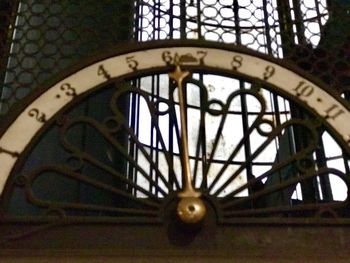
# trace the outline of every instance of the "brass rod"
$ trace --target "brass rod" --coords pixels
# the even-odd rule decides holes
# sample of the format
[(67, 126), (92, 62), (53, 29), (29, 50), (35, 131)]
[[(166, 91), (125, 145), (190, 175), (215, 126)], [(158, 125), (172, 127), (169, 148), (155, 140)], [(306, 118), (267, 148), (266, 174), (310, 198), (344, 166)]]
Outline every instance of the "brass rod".
[(198, 197), (202, 194), (196, 191), (195, 190), (192, 184), (189, 159), (189, 152), (187, 132), (186, 111), (183, 87), (183, 81), (190, 73), (187, 71), (182, 71), (179, 65), (177, 65), (175, 71), (171, 73), (169, 73), (169, 77), (176, 81), (178, 87), (178, 91), (180, 111), (181, 135), (181, 141), (182, 153), (181, 158), (183, 169), (183, 177), (184, 185), (182, 190), (179, 194), (179, 197)]

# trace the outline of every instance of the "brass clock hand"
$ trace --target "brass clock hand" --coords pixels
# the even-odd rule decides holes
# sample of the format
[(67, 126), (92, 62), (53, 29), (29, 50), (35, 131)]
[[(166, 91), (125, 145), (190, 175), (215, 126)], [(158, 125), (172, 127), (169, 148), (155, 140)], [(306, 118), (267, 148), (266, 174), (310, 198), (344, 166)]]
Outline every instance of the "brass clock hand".
[(204, 204), (202, 200), (200, 199), (201, 193), (195, 190), (192, 184), (189, 161), (189, 154), (187, 134), (187, 130), (185, 109), (185, 105), (182, 82), (190, 73), (187, 71), (182, 71), (178, 63), (174, 72), (169, 73), (169, 77), (176, 81), (178, 87), (178, 91), (180, 111), (181, 135), (181, 139), (182, 153), (181, 160), (183, 168), (183, 179), (184, 185), (182, 191), (178, 195), (181, 199), (178, 205), (177, 209), (177, 213), (181, 220), (186, 223), (196, 223), (202, 220), (206, 213), (206, 209)]

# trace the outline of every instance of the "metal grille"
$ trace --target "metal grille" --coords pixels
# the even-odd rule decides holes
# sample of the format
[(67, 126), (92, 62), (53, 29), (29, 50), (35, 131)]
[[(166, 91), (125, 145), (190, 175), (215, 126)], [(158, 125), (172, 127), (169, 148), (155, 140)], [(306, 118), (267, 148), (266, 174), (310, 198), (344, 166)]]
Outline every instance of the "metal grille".
[(132, 23), (133, 3), (129, 1), (98, 1), (87, 1), (83, 3), (64, 1), (8, 1), (12, 3), (4, 5), (1, 13), (4, 18), (2, 26), (3, 37), (1, 46), (3, 47), (1, 68), (0, 72), (3, 80), (1, 96), (1, 113), (5, 114), (11, 105), (26, 97), (31, 91), (39, 88), (42, 83), (58, 73), (74, 62), (95, 52), (102, 48), (109, 48), (121, 42), (132, 38)]
[[(23, 101), (45, 81), (59, 79), (59, 74), (76, 62), (101, 50), (139, 42), (173, 39), (195, 39), (199, 41), (223, 42), (247, 47), (277, 58), (282, 58), (318, 77), (332, 87), (346, 99), (348, 95), (345, 91), (349, 84), (349, 55), (348, 4), (338, 1), (298, 1), (192, 0), (104, 1), (85, 1), (83, 5), (62, 1), (40, 2), (27, 0), (2, 4), (1, 9), (3, 38), (0, 46), (2, 53), (0, 73), (3, 80), (0, 105), (2, 115), (11, 114), (11, 107)], [(116, 217), (128, 220), (134, 215), (139, 220), (159, 218), (159, 210), (166, 196), (181, 187), (179, 132), (180, 128), (177, 121), (178, 100), (171, 101), (171, 93), (175, 88), (166, 74), (154, 74), (142, 78), (138, 76), (128, 81), (131, 87), (120, 83), (114, 84), (129, 95), (125, 98), (120, 98), (119, 104), (128, 106), (121, 110), (128, 120), (125, 130), (116, 130), (123, 149), (115, 149), (101, 140), (95, 139), (93, 128), (109, 127), (102, 121), (116, 113), (111, 109), (96, 110), (96, 105), (109, 104), (111, 99), (116, 97), (114, 85), (98, 93), (94, 93), (74, 109), (66, 111), (38, 145), (34, 145), (30, 156), (13, 179), (8, 196), (7, 212), (13, 216), (38, 215), (44, 212), (76, 216)], [(234, 217), (275, 215), (292, 216), (310, 216), (300, 210), (318, 210), (318, 204), (336, 201), (347, 201), (346, 182), (341, 183), (341, 196), (336, 196), (335, 183), (321, 169), (336, 168), (340, 170), (340, 174), (349, 172), (348, 161), (341, 148), (327, 132), (309, 120), (315, 117), (307, 113), (297, 105), (258, 83), (241, 78), (223, 77), (217, 73), (205, 74), (197, 70), (187, 85), (187, 108), (189, 117), (196, 118), (203, 112), (201, 94), (191, 91), (201, 83), (213, 99), (224, 100), (234, 92), (238, 94), (238, 104), (229, 111), (230, 118), (238, 117), (240, 137), (250, 133), (254, 118), (263, 112), (268, 120), (267, 126), (284, 127), (271, 141), (269, 153), (265, 152), (255, 159), (251, 157), (258, 151), (255, 142), (265, 136), (255, 135), (243, 141), (241, 153), (237, 159), (229, 159), (224, 145), (238, 143), (228, 140), (229, 130), (222, 141), (216, 130), (207, 130), (211, 144), (199, 146), (196, 140), (199, 132), (195, 127), (189, 131), (189, 137), (193, 136), (190, 154), (196, 187), (208, 190), (210, 195), (222, 200), (223, 222), (229, 222)], [(312, 179), (292, 182), (295, 187), (290, 190), (288, 183), (274, 192), (283, 192), (285, 200), (277, 200), (273, 192), (261, 190), (264, 185), (274, 185), (272, 177), (283, 183), (282, 175), (290, 168), (312, 174)], [(67, 159), (77, 166), (66, 175), (79, 183), (69, 184), (66, 178), (54, 179), (63, 171), (49, 167), (32, 173), (31, 168), (40, 162), (48, 163), (55, 161), (63, 163)], [(45, 157), (41, 157), (61, 131), (67, 138), (79, 137), (80, 156), (74, 156), (72, 145), (67, 145)], [(288, 167), (275, 178), (271, 170), (286, 157), (303, 151), (310, 143), (316, 147), (301, 160), (295, 161), (297, 168)], [(27, 198), (31, 182), (47, 171), (48, 184), (58, 184), (56, 191), (37, 188), (40, 198)], [(163, 124), (168, 141), (166, 147), (160, 146), (160, 137), (150, 121), (163, 119), (161, 107), (173, 107), (174, 111)], [(82, 156), (89, 151), (93, 152), (112, 166), (88, 164), (81, 170)], [(78, 128), (70, 133), (67, 127), (78, 120), (82, 115), (91, 117), (89, 121), (82, 121), (86, 127)], [(205, 174), (205, 157), (219, 176), (207, 180)], [(255, 201), (265, 195), (263, 202), (272, 207), (280, 206), (280, 201), (289, 208), (271, 210), (267, 207), (255, 212), (264, 205)], [(245, 167), (237, 180), (224, 173), (222, 167), (230, 171)], [(169, 170), (160, 171), (167, 157), (171, 159)], [(291, 123), (295, 118), (306, 129), (296, 129)], [(307, 126), (310, 121), (317, 131), (316, 136)], [(223, 148), (221, 152), (211, 156), (212, 148)], [(69, 188), (68, 195), (61, 196), (63, 187)], [(102, 182), (98, 181), (102, 172), (108, 176)], [(218, 120), (213, 118), (206, 120), (217, 126)], [(136, 68), (136, 62), (130, 58), (129, 63)], [(24, 206), (23, 210), (17, 210), (17, 206)], [(262, 104), (266, 106), (266, 111), (262, 111)], [(288, 149), (283, 154), (281, 147)], [(298, 210), (300, 204), (307, 205)], [(219, 97), (226, 92), (226, 98)], [(107, 135), (100, 131), (99, 136)], [(329, 147), (336, 150), (328, 152)], [(314, 145), (317, 140), (320, 147)], [(64, 118), (71, 119), (64, 123)], [(333, 177), (340, 177), (336, 172)], [(85, 173), (90, 176), (81, 177)], [(27, 192), (21, 190), (25, 186)]]
[[(328, 4), (324, 1), (270, 1), (266, 0), (256, 1), (163, 1), (152, 0), (148, 1), (136, 1), (133, 7), (131, 2), (121, 1), (117, 3), (102, 2), (96, 3), (92, 1), (81, 4), (58, 1), (47, 3), (38, 3), (34, 1), (4, 1), (1, 10), (2, 21), (1, 28), (1, 45), (2, 55), (0, 72), (3, 79), (1, 103), (2, 114), (6, 113), (11, 105), (23, 98), (54, 74), (59, 72), (72, 63), (89, 54), (97, 52), (102, 47), (107, 48), (132, 38), (132, 22), (135, 18), (134, 34), (137, 41), (145, 41), (161, 39), (201, 39), (242, 45), (278, 57), (288, 58), (304, 69), (318, 76), (336, 88), (348, 86), (348, 34), (347, 26), (349, 19), (346, 11), (348, 7), (340, 1), (335, 1)], [(329, 63), (329, 61), (339, 61), (336, 63)]]
[[(349, 66), (341, 54), (348, 52), (347, 35), (349, 30), (345, 28), (349, 21), (346, 4), (336, 1), (332, 2), (322, 1), (214, 1), (138, 1), (140, 18), (137, 26), (136, 37), (139, 41), (146, 41), (164, 39), (195, 39), (243, 45), (278, 58), (283, 58), (320, 78), (339, 92), (342, 93), (348, 88)], [(289, 102), (274, 94), (264, 91), (264, 97), (269, 101), (268, 106), (270, 110), (271, 119), (280, 124), (292, 116), (301, 116), (292, 104), (292, 113)], [(260, 174), (262, 170), (271, 168), (275, 160), (275, 155), (270, 153), (269, 161), (252, 163), (248, 168), (247, 174)], [(248, 130), (249, 115), (254, 115), (254, 111), (243, 98), (240, 114), (244, 123), (242, 130)], [(328, 158), (323, 150), (318, 150), (317, 157), (320, 166), (326, 165)], [(164, 77), (152, 78), (152, 83), (145, 84), (147, 90), (158, 87)], [(202, 80), (208, 86), (216, 87), (210, 76), (199, 75), (198, 79)], [(246, 89), (250, 84), (243, 81), (232, 84), (237, 88)], [(250, 157), (252, 150), (248, 141), (245, 146), (246, 158)], [(324, 135), (328, 147), (337, 147), (335, 143), (327, 140), (328, 134)], [(331, 154), (336, 160), (342, 160), (341, 154)], [(343, 169), (348, 170), (348, 164), (345, 158)], [(341, 37), (336, 33), (341, 31), (347, 32)], [(302, 191), (298, 190), (298, 198), (302, 198)], [(276, 141), (275, 153), (279, 148)], [(317, 198), (323, 195), (321, 190)], [(308, 192), (304, 188), (304, 196)], [(328, 189), (322, 192), (332, 192)], [(343, 61), (339, 64), (332, 62)], [(336, 52), (329, 52), (329, 50), (336, 50)], [(329, 185), (329, 181), (323, 183)], [(153, 145), (149, 140), (148, 144)]]

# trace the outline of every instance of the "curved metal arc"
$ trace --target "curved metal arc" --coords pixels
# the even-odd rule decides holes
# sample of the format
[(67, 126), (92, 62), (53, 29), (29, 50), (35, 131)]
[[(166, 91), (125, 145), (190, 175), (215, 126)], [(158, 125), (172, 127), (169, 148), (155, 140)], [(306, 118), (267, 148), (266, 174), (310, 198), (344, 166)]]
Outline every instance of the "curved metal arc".
[[(273, 165), (271, 169), (258, 177), (248, 181), (248, 182), (230, 193), (230, 195), (221, 199), (222, 202), (229, 200), (230, 196), (233, 196), (246, 189), (251, 186), (252, 186), (263, 179), (268, 177), (272, 174), (286, 167), (292, 163), (302, 159), (306, 158), (316, 149), (317, 145), (317, 141), (313, 140), (315, 142), (308, 146), (297, 152), (296, 152), (290, 157)], [(285, 129), (291, 128), (294, 124), (300, 124), (304, 123), (310, 132), (314, 130), (309, 125), (308, 123), (302, 120), (293, 119), (286, 122), (276, 128), (273, 136), (271, 136), (271, 141), (278, 138), (279, 135), (284, 136), (280, 133)], [(316, 132), (313, 135), (315, 136)]]
[[(231, 197), (236, 195), (245, 190), (256, 185), (256, 183), (261, 183), (261, 180), (268, 177), (278, 171), (292, 164), (297, 161), (298, 157), (294, 156), (287, 159), (275, 165), (269, 170), (263, 174), (253, 179), (249, 180), (249, 181), (230, 193), (230, 195), (221, 199), (220, 202), (224, 204), (225, 205), (221, 206), (225, 208), (230, 206), (231, 205), (230, 200)], [(298, 154), (307, 154), (309, 153), (304, 153), (300, 152)]]
[[(165, 149), (165, 148), (164, 147), (164, 149)], [(178, 189), (179, 189), (179, 188), (178, 187)]]
[(92, 179), (73, 171), (71, 171), (64, 167), (54, 166), (48, 166), (46, 167), (42, 167), (32, 172), (28, 175), (26, 177), (25, 187), (28, 199), (34, 204), (39, 206), (46, 207), (64, 208), (71, 209), (81, 209), (99, 211), (127, 213), (149, 215), (155, 215), (158, 213), (156, 211), (136, 209), (129, 208), (109, 207), (97, 205), (64, 202), (46, 201), (35, 197), (35, 193), (33, 191), (32, 186), (37, 178), (41, 176), (45, 172), (55, 172), (59, 174), (79, 181), (104, 190), (120, 196), (122, 196), (132, 201), (148, 207), (151, 209), (158, 209), (161, 207), (155, 203), (148, 200), (138, 198), (126, 192), (109, 185), (100, 182), (96, 180)]
[[(250, 201), (255, 200), (267, 195), (289, 187), (294, 186), (299, 183), (315, 177), (330, 174), (328, 173), (334, 174), (342, 179), (350, 190), (349, 179), (343, 173), (338, 170), (331, 168), (322, 168), (315, 172), (309, 172), (302, 175), (298, 177), (291, 178), (279, 184), (257, 192), (247, 197), (239, 199), (234, 200), (224, 204), (222, 207), (224, 211), (222, 215), (231, 216), (243, 214), (255, 214), (273, 212), (294, 211), (311, 210), (309, 209), (316, 210), (321, 206), (328, 207), (327, 204), (303, 204), (291, 206), (281, 206), (269, 208), (254, 208), (251, 212), (244, 210), (236, 210), (232, 211), (233, 207), (237, 206)], [(349, 194), (346, 200), (342, 202), (334, 202), (328, 203), (334, 205), (334, 207), (342, 208), (349, 205), (350, 201)]]
[[(230, 48), (226, 47), (224, 48), (228, 50)], [(202, 45), (196, 44), (197, 45), (201, 46)], [(178, 45), (180, 45), (179, 43)]]
[[(248, 90), (238, 90), (231, 94), (228, 99), (222, 114), (223, 116), (221, 120), (213, 146), (209, 159), (206, 174), (205, 172), (206, 177), (213, 160), (220, 138), (220, 136), (224, 128), (228, 112), (229, 106), (232, 102), (235, 97), (243, 94), (259, 95), (255, 97), (259, 100), (261, 106), (261, 110), (257, 117), (237, 145), (233, 150), (230, 156), (227, 160), (224, 165), (220, 170), (211, 184), (209, 185), (208, 190), (210, 191), (214, 188), (221, 178), (221, 177), (231, 162), (236, 156), (244, 145), (244, 142), (249, 139), (250, 135), (254, 130), (259, 125), (265, 114), (266, 109), (266, 105), (264, 99), (258, 94), (254, 91)], [(218, 195), (217, 191), (214, 195)], [(220, 193), (224, 188), (220, 190)]]
[[(171, 163), (172, 163), (170, 154), (166, 147), (161, 130), (159, 126), (157, 115), (155, 111), (154, 103), (150, 101), (149, 97), (151, 94), (126, 84), (122, 88), (117, 90), (114, 94), (111, 101), (111, 106), (112, 112), (116, 115), (116, 119), (121, 121), (125, 127), (129, 134), (147, 159), (151, 161), (155, 170), (158, 170), (157, 166), (153, 163), (152, 159), (145, 150), (142, 143), (138, 139), (133, 130), (128, 127), (128, 121), (122, 113), (117, 106), (118, 104), (117, 102), (118, 98), (122, 96), (127, 93), (134, 93), (140, 95), (145, 101), (147, 105), (151, 118), (152, 124), (152, 128), (156, 130), (157, 138), (158, 139), (164, 154), (166, 160), (169, 167), (171, 167)], [(173, 190), (162, 174), (161, 179), (166, 186), (168, 187), (169, 191)], [(172, 179), (173, 180), (177, 189), (180, 189), (180, 185), (175, 175)], [(169, 113), (171, 113), (171, 109), (172, 105), (169, 105)], [(161, 172), (157, 173), (157, 176)]]
[[(284, 128), (290, 125), (297, 124), (303, 126), (305, 126), (310, 132), (311, 136), (315, 139), (308, 147), (304, 148), (305, 152), (311, 153), (313, 149), (317, 148), (317, 136), (316, 131), (312, 129), (312, 126), (304, 121), (295, 119), (293, 119), (279, 126), (274, 130), (271, 133), (271, 134), (267, 140), (260, 145), (250, 157), (246, 160), (245, 159), (245, 164), (250, 163), (270, 144), (273, 139), (281, 133)], [(214, 195), (218, 196), (246, 167), (243, 164), (242, 166), (237, 169), (226, 181), (220, 188), (216, 190), (213, 194)]]
[[(160, 202), (159, 201), (159, 198), (155, 195), (141, 187), (137, 184), (120, 173), (115, 170), (115, 169), (100, 162), (87, 153), (79, 152), (78, 154), (80, 155), (83, 160), (85, 160), (91, 164), (108, 173), (114, 176), (122, 182), (133, 188), (143, 194), (147, 197), (151, 199), (156, 203)], [(166, 193), (153, 181), (149, 181), (150, 185), (151, 185), (157, 189), (161, 194), (166, 195)]]
[[(197, 137), (197, 141), (196, 145), (194, 171), (193, 178), (193, 182), (197, 182), (197, 175), (199, 160), (202, 160), (202, 171), (206, 171), (207, 162), (206, 157), (206, 124), (205, 117), (208, 99), (208, 93), (206, 88), (203, 83), (198, 80), (192, 79), (194, 78), (188, 79), (185, 80), (187, 85), (187, 83), (195, 84), (199, 89), (199, 97), (200, 105), (199, 107), (200, 113), (199, 130), (198, 128), (199, 133)], [(207, 188), (207, 177), (203, 176), (202, 182), (200, 188)], [(202, 157), (200, 157), (200, 150), (202, 150)]]
[[(97, 130), (112, 146), (120, 152), (127, 161), (135, 167), (137, 167), (138, 171), (144, 176), (152, 186), (157, 187), (157, 190), (161, 192), (165, 197), (167, 194), (163, 189), (158, 186), (158, 183), (151, 179), (147, 172), (130, 156), (126, 153), (124, 147), (112, 136), (108, 134), (108, 130), (104, 127), (98, 122), (93, 119), (87, 117), (81, 116), (82, 117), (76, 118), (72, 121), (67, 122), (62, 129), (62, 134), (61, 141), (64, 148), (74, 153), (85, 153), (77, 147), (72, 144), (65, 138), (63, 134), (67, 132), (71, 127), (80, 123), (89, 125), (93, 128)], [(137, 144), (141, 151), (155, 170), (157, 174), (164, 184), (170, 189), (171, 189), (166, 180), (159, 170), (157, 168), (153, 161), (150, 157), (146, 151), (143, 146), (133, 134), (134, 133), (129, 131), (129, 135), (134, 139), (136, 144)], [(90, 155), (86, 155), (85, 158), (91, 160)], [(129, 181), (131, 185), (135, 185), (135, 182)]]

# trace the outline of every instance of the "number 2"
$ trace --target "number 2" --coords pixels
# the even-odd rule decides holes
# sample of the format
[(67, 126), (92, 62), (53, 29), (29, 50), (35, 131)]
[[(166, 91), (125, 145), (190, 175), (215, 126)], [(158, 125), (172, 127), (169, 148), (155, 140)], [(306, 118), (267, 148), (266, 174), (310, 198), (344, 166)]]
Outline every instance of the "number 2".
[(45, 113), (40, 112), (38, 109), (34, 108), (32, 109), (28, 112), (28, 114), (29, 116), (35, 118), (38, 122), (45, 123), (46, 121), (46, 117)]

